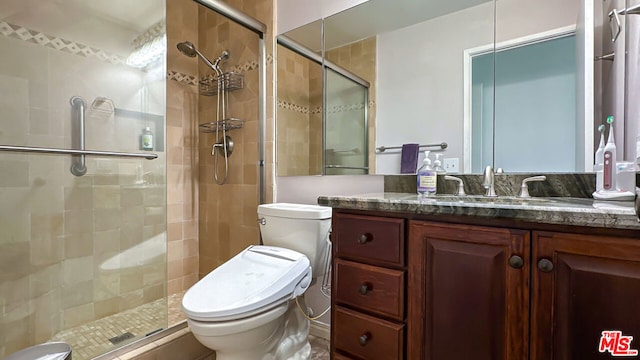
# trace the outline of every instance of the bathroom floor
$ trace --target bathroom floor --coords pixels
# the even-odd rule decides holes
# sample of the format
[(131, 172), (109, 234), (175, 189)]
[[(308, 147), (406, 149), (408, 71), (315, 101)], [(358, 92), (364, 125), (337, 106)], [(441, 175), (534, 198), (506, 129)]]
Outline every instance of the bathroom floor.
[[(112, 315), (77, 327), (64, 330), (54, 336), (50, 341), (64, 341), (73, 348), (73, 360), (88, 360), (100, 354), (110, 351), (116, 347), (109, 339), (120, 337), (125, 339), (118, 346), (131, 342), (142, 337), (156, 329), (163, 327), (166, 320), (157, 316), (165, 312), (165, 299), (160, 299), (130, 310)], [(181, 302), (184, 292), (171, 295), (167, 300), (168, 320), (169, 327), (186, 319), (181, 309)], [(312, 347), (312, 355), (311, 360), (329, 360), (329, 343), (324, 339), (310, 336), (310, 343)], [(133, 336), (124, 335), (128, 333)]]

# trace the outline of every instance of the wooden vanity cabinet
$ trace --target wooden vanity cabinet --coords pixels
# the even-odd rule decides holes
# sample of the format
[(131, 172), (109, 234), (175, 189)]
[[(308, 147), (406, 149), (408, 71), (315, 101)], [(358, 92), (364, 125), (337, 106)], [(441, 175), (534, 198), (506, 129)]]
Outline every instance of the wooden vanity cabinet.
[[(541, 232), (533, 231), (532, 292), (531, 319), (531, 360), (606, 359), (624, 357), (625, 345), (618, 341), (613, 341), (610, 346), (619, 353), (615, 355), (610, 351), (600, 352), (599, 346), (603, 331), (621, 331), (623, 336), (633, 336), (629, 349), (640, 351), (640, 234), (633, 238), (584, 235), (552, 232)], [(639, 358), (639, 354), (628, 358)]]
[[(474, 359), (538, 360), (611, 359), (612, 353), (598, 351), (603, 330), (621, 331), (623, 336), (640, 336), (640, 237), (614, 237), (503, 228), (445, 224), (423, 221), (411, 221), (409, 225), (408, 256), (408, 318), (407, 359), (455, 360)], [(640, 349), (640, 341), (635, 340), (630, 349)]]
[[(534, 226), (515, 228), (458, 224), (380, 216), (358, 215), (336, 211), (333, 216), (333, 249), (331, 349), (332, 359), (437, 360), (498, 359), (513, 360), (581, 360), (618, 358), (626, 351), (640, 350), (640, 232), (616, 231), (615, 237), (603, 229), (593, 232), (588, 229), (546, 226), (547, 231), (537, 231)], [(602, 353), (599, 346), (603, 331), (619, 332), (629, 342), (609, 340)]]
[(408, 259), (408, 341), (407, 358), (443, 360), (468, 359), (480, 360), (527, 359), (529, 325), (528, 321), (529, 291), (530, 235), (528, 231), (465, 225), (455, 225), (413, 220), (409, 226)]
[(378, 359), (383, 360), (404, 359), (405, 343), (405, 293), (406, 289), (405, 244), (405, 223), (404, 219), (334, 213), (332, 220), (333, 265), (332, 272), (332, 308), (331, 351), (333, 359)]

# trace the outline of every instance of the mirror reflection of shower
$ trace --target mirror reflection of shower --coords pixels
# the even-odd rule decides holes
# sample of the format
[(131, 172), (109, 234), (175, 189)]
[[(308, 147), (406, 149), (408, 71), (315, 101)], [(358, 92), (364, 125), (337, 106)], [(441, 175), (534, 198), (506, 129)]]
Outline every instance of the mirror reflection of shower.
[[(177, 43), (178, 50), (185, 55), (191, 57), (197, 57), (215, 72), (215, 77), (208, 79), (200, 80), (201, 94), (206, 95), (217, 95), (216, 117), (215, 122), (200, 125), (204, 132), (215, 132), (217, 141), (213, 144), (211, 153), (214, 158), (214, 177), (216, 184), (221, 185), (225, 183), (227, 179), (229, 171), (229, 163), (228, 158), (232, 154), (234, 143), (231, 137), (227, 134), (227, 130), (238, 127), (229, 127), (231, 119), (226, 115), (229, 108), (229, 98), (228, 93), (233, 85), (232, 77), (233, 73), (225, 73), (221, 67), (230, 57), (229, 51), (225, 50), (213, 62), (204, 55), (189, 41)], [(224, 157), (224, 173), (221, 177), (218, 173), (218, 156)], [(211, 81), (215, 82), (215, 88), (211, 89)]]

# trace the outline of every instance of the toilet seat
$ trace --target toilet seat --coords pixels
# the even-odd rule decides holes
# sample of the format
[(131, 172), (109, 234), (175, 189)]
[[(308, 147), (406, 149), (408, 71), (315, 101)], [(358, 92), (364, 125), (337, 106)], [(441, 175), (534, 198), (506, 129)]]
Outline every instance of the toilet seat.
[(250, 246), (239, 254), (209, 273), (186, 292), (182, 302), (183, 309), (189, 319), (201, 321), (224, 321), (240, 319), (263, 312), (302, 294), (308, 287), (311, 281), (311, 269), (307, 257), (295, 251), (283, 248), (268, 246)]

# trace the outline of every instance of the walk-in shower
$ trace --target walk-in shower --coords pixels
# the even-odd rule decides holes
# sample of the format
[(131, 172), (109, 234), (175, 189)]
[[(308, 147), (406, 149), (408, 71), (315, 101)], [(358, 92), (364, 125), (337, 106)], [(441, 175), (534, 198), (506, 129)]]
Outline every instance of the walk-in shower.
[[(244, 241), (259, 242), (257, 223), (243, 214), (245, 207), (253, 209), (264, 199), (265, 68), (264, 25), (216, 0), (181, 1), (147, 0), (126, 3), (126, 9), (88, 0), (62, 0), (53, 2), (0, 3), (0, 198), (0, 333), (0, 358), (32, 345), (50, 341), (64, 341), (72, 346), (74, 360), (91, 359), (136, 341), (152, 339), (183, 320), (179, 307), (182, 293), (204, 272), (229, 258)], [(206, 157), (220, 137), (201, 132), (201, 126), (227, 119), (226, 113), (216, 117), (217, 102), (225, 111), (245, 120), (243, 129), (235, 133), (234, 160), (228, 164), (228, 181), (222, 194), (211, 177), (213, 169)], [(193, 35), (193, 45), (181, 50), (196, 53), (196, 45), (206, 54), (230, 54), (201, 67), (181, 54), (175, 46), (185, 34)], [(231, 91), (230, 73), (233, 79), (242, 78), (245, 91)], [(227, 31), (215, 41), (204, 41), (219, 26)], [(198, 95), (207, 89), (211, 97), (225, 87), (219, 100)], [(142, 145), (143, 136), (153, 135), (152, 149)], [(225, 80), (218, 86), (218, 73), (212, 70), (215, 62)], [(219, 160), (232, 151), (217, 146)], [(198, 237), (207, 238), (206, 246), (200, 247)], [(217, 211), (224, 205), (230, 212)], [(242, 241), (229, 241), (233, 235)]]
[[(0, 7), (0, 163), (0, 197), (4, 198), (0, 206), (0, 358), (28, 346), (49, 341), (65, 341), (73, 347), (73, 359), (87, 359), (167, 326), (166, 164), (165, 119), (165, 80), (163, 74), (165, 58), (145, 58), (146, 45), (152, 40), (162, 44), (165, 32), (165, 8), (163, 0), (143, 0), (130, 4), (125, 12), (88, 1), (63, 0), (54, 2), (1, 2)], [(122, 266), (119, 255), (146, 243), (153, 239), (155, 257), (138, 258), (135, 269)], [(149, 151), (140, 150), (140, 135), (147, 126), (156, 135), (155, 148)], [(140, 54), (138, 67), (127, 66), (127, 58), (134, 53)], [(160, 310), (155, 314), (143, 311), (145, 307)], [(112, 107), (99, 106), (108, 101)]]

